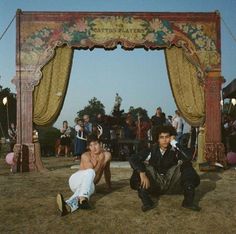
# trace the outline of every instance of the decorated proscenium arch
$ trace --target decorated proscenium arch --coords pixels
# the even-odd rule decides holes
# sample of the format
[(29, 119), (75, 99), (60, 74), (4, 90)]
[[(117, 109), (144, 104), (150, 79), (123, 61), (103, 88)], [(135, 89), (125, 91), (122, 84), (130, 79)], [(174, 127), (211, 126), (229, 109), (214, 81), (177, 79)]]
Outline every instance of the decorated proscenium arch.
[[(195, 67), (195, 78), (204, 89), (205, 101), (205, 115), (206, 143), (205, 145), (206, 157), (209, 161), (223, 161), (223, 147), (221, 143), (220, 126), (220, 109), (221, 69), (220, 38), (220, 17), (218, 12), (210, 13), (118, 13), (65, 12), (24, 12), (17, 10), (17, 67), (16, 76), (13, 81), (16, 85), (18, 98), (17, 111), (17, 125), (18, 129), (17, 144), (15, 148), (16, 155), (20, 155), (22, 145), (27, 145), (29, 154), (29, 170), (40, 170), (37, 166), (35, 155), (35, 147), (32, 141), (33, 119), (33, 95), (34, 87), (38, 85), (42, 77), (42, 70), (47, 63), (53, 58), (57, 47), (66, 46), (73, 49), (77, 48), (90, 49), (97, 48), (114, 49), (120, 43), (124, 49), (144, 48), (147, 49), (162, 49), (171, 48), (172, 46), (182, 48), (183, 53), (189, 63)], [(66, 94), (66, 90), (64, 93), (59, 92), (59, 96)]]
[(132, 49), (136, 47), (143, 47), (148, 49), (165, 48), (174, 45), (185, 48), (185, 49), (192, 61), (204, 75), (205, 69), (220, 68), (220, 63), (219, 16), (215, 13), (197, 13), (193, 14), (177, 13), (82, 13), (39, 13), (21, 12), (20, 17), (21, 69), (29, 69), (34, 71), (34, 79), (41, 79), (40, 69), (50, 60), (54, 52), (55, 47), (66, 43), (69, 47), (82, 48), (87, 48), (102, 47), (108, 49), (116, 48), (117, 44), (121, 44), (125, 49)]

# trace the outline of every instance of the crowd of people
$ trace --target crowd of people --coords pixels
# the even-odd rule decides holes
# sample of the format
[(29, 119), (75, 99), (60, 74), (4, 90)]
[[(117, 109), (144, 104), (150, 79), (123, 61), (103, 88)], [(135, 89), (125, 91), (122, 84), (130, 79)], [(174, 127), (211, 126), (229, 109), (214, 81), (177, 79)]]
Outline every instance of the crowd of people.
[[(64, 155), (67, 156), (72, 154), (77, 158), (75, 159), (80, 159), (81, 154), (86, 151), (86, 140), (88, 135), (92, 133), (98, 136), (109, 151), (114, 152), (116, 147), (115, 148), (115, 143), (118, 139), (135, 140), (152, 144), (155, 135), (157, 131), (160, 126), (173, 126), (176, 132), (176, 139), (179, 143), (183, 134), (184, 122), (178, 110), (176, 110), (175, 115), (166, 117), (165, 113), (163, 112), (161, 107), (158, 107), (155, 114), (149, 119), (147, 116), (143, 116), (139, 113), (137, 116), (133, 116), (129, 112), (122, 115), (119, 119), (115, 117), (99, 114), (90, 122), (90, 115), (84, 115), (83, 118), (75, 118), (75, 127), (70, 127), (67, 121), (64, 121), (61, 130), (60, 128), (61, 135), (60, 139), (60, 143), (57, 149), (56, 156), (58, 157), (62, 154), (62, 150), (64, 150)], [(129, 153), (133, 150), (129, 148)]]
[[(77, 160), (78, 159), (79, 159), (82, 154), (86, 151), (87, 143), (87, 136), (93, 132), (94, 132), (93, 126), (91, 122), (90, 123), (89, 115), (84, 115), (83, 118), (76, 118), (75, 121), (75, 126), (72, 128), (69, 126), (67, 121), (63, 121), (63, 124), (61, 129), (60, 130), (61, 135), (60, 138), (60, 142), (57, 148), (57, 152), (56, 157), (60, 156), (62, 152), (63, 149), (64, 151), (65, 156), (69, 156), (70, 153), (73, 153)], [(72, 137), (72, 134), (74, 134), (74, 137)], [(99, 128), (95, 129), (98, 130)]]

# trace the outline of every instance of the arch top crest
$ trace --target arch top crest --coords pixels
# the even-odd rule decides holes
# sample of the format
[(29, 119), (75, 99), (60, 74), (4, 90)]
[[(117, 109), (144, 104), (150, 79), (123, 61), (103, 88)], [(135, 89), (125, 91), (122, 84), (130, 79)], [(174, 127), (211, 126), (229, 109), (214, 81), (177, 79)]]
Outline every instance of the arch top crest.
[(76, 48), (92, 49), (97, 47), (108, 49), (114, 49), (119, 43), (125, 49), (133, 49), (139, 47), (147, 49), (157, 49), (168, 48), (174, 45), (184, 48), (186, 52), (202, 70), (220, 68), (220, 17), (218, 12), (210, 13), (124, 13), (113, 12), (111, 13), (74, 12), (27, 12), (17, 11), (17, 66), (22, 70), (29, 70), (34, 72), (34, 79), (40, 79), (41, 74), (40, 70), (50, 59), (53, 56), (55, 47), (65, 44), (71, 47)]

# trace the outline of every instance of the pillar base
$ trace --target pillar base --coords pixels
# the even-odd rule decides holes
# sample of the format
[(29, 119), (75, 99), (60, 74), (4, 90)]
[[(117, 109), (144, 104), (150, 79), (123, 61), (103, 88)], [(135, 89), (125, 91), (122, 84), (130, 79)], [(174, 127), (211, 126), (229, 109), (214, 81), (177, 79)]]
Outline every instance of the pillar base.
[(41, 171), (45, 169), (42, 162), (40, 158), (40, 149), (39, 151), (40, 146), (38, 142), (37, 145), (33, 143), (29, 143), (27, 144), (15, 144), (14, 148), (14, 152), (16, 164), (15, 172), (26, 172)]
[(218, 143), (205, 143), (205, 151), (206, 159), (209, 163), (210, 164), (215, 164), (217, 162), (223, 165), (225, 169), (227, 166), (227, 165), (224, 146), (221, 142)]

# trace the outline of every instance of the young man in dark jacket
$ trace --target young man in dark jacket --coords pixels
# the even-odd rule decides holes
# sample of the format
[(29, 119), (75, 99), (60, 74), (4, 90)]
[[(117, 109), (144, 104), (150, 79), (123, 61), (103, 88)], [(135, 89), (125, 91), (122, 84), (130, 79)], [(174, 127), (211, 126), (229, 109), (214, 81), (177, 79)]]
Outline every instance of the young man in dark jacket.
[(167, 126), (163, 126), (158, 129), (158, 131), (156, 139), (158, 144), (152, 147), (152, 149), (144, 149), (137, 154), (130, 157), (130, 162), (131, 166), (134, 170), (130, 180), (130, 184), (131, 188), (138, 191), (138, 195), (143, 204), (142, 209), (144, 212), (153, 208), (154, 208), (154, 203), (150, 197), (150, 193), (153, 193), (157, 195), (164, 194), (170, 194), (182, 191), (184, 192), (184, 199), (182, 203), (183, 207), (196, 211), (201, 209), (193, 203), (194, 197), (195, 189), (200, 183), (200, 178), (192, 166), (191, 161), (191, 156), (184, 150), (180, 146), (174, 138), (172, 127)]

